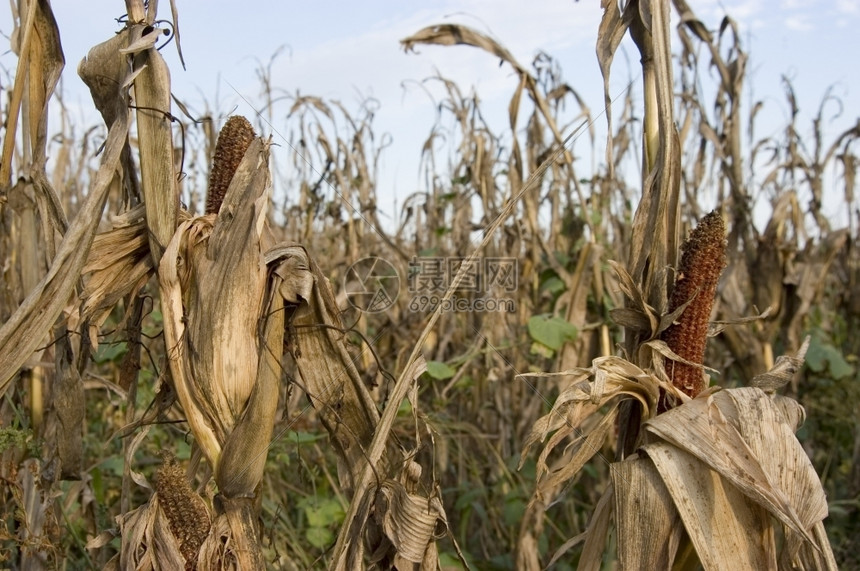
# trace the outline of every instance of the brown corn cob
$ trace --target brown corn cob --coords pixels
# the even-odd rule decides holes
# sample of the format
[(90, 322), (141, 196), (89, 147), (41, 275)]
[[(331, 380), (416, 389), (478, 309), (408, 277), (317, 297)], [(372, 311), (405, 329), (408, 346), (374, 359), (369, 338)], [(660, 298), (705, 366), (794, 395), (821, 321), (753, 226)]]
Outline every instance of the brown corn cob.
[[(707, 338), (708, 324), (720, 275), (726, 264), (726, 244), (724, 223), (719, 213), (714, 210), (701, 220), (682, 247), (682, 255), (675, 284), (670, 302), (670, 313), (696, 296), (673, 324), (661, 336), (672, 351), (689, 362), (703, 364)], [(669, 374), (674, 386), (693, 398), (707, 387), (701, 368), (673, 361), (667, 364)]]
[(246, 151), (255, 137), (254, 129), (245, 117), (235, 115), (229, 117), (219, 134), (216, 146), (210, 175), (205, 210), (206, 214), (217, 214), (220, 208), (229, 185)]
[(155, 479), (155, 488), (159, 498), (159, 505), (163, 510), (169, 522), (170, 529), (180, 546), (180, 550), (186, 561), (186, 569), (190, 570), (196, 567), (197, 554), (208, 533), (210, 526), (210, 517), (209, 510), (204, 500), (191, 487), (185, 474), (185, 470), (179, 465), (172, 453), (166, 451), (161, 454), (165, 461), (157, 471)]

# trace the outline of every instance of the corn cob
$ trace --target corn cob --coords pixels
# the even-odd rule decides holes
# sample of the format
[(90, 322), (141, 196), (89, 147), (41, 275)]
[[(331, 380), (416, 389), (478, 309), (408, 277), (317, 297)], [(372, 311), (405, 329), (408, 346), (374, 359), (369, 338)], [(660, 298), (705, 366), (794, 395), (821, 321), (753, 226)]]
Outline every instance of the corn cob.
[(155, 486), (159, 499), (159, 505), (168, 519), (170, 529), (180, 546), (180, 550), (186, 561), (186, 569), (190, 570), (196, 567), (197, 554), (210, 529), (210, 512), (203, 498), (192, 489), (183, 469), (169, 451), (162, 452), (164, 462), (157, 472), (155, 478)]
[[(670, 301), (670, 312), (691, 300), (680, 316), (663, 334), (663, 339), (672, 351), (690, 363), (703, 364), (710, 316), (720, 275), (726, 264), (726, 244), (724, 223), (719, 213), (713, 210), (701, 220), (682, 247), (682, 255), (675, 284)], [(702, 368), (675, 361), (668, 363), (668, 371), (674, 385), (689, 396), (694, 397), (707, 387)]]
[(229, 118), (223, 127), (218, 137), (209, 180), (205, 210), (206, 214), (217, 214), (220, 208), (231, 181), (247, 149), (255, 137), (254, 129), (245, 117), (234, 115)]

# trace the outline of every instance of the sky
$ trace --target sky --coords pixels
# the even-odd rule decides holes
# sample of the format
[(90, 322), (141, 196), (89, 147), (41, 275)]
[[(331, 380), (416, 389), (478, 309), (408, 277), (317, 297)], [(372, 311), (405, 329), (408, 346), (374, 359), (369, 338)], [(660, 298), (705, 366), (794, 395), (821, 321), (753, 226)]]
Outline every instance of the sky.
[[(270, 64), (273, 85), (287, 93), (313, 95), (340, 101), (351, 110), (368, 96), (379, 101), (373, 131), (390, 135), (394, 145), (384, 153), (378, 178), (381, 207), (393, 214), (404, 198), (422, 186), (418, 171), (421, 146), (434, 123), (434, 104), (417, 83), (437, 73), (456, 81), (464, 92), (476, 91), (485, 106), (488, 118), (502, 129), (506, 123), (506, 107), (518, 82), (513, 71), (485, 52), (464, 46), (453, 47), (421, 46), (416, 53), (404, 53), (398, 42), (426, 26), (441, 23), (461, 23), (497, 38), (526, 67), (540, 50), (555, 57), (566, 81), (581, 93), (595, 114), (602, 106), (602, 82), (594, 50), (601, 13), (599, 0), (473, 0), (409, 2), (389, 0), (296, 2), (292, 0), (177, 0), (181, 44), (187, 69), (183, 70), (172, 45), (161, 50), (171, 70), (174, 95), (194, 108), (253, 116), (255, 112), (246, 101), (259, 100), (258, 69)], [(792, 79), (807, 127), (828, 87), (844, 102), (843, 116), (832, 121), (832, 134), (853, 124), (860, 115), (860, 74), (855, 55), (860, 53), (860, 0), (688, 0), (693, 12), (713, 30), (727, 13), (738, 22), (750, 60), (749, 98), (764, 101), (763, 132), (784, 125), (788, 112), (780, 77)], [(66, 61), (62, 87), (66, 104), (80, 109), (80, 114), (93, 113), (89, 97), (75, 69), (90, 47), (111, 37), (120, 27), (116, 20), (126, 11), (123, 0), (53, 0), (52, 5), (59, 25)], [(625, 89), (631, 68), (635, 74), (639, 57), (627, 39), (624, 55), (617, 56), (611, 89), (615, 96)], [(0, 53), (0, 67), (12, 78), (16, 60), (13, 53)], [(8, 36), (12, 29), (9, 8), (0, 11), (0, 32)], [(170, 19), (169, 1), (159, 2), (159, 17)], [(275, 132), (284, 124), (272, 123)]]

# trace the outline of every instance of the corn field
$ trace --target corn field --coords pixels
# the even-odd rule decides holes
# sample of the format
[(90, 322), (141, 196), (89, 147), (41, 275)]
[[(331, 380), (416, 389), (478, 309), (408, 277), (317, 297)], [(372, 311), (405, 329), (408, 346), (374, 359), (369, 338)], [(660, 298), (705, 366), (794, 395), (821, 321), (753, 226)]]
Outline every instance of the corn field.
[[(179, 5), (129, 0), (116, 34), (94, 45), (83, 62), (67, 62), (49, 0), (16, 0), (9, 43), (18, 65), (1, 84), (3, 130), (0, 169), (0, 514), (0, 569), (860, 569), (860, 339), (860, 215), (855, 189), (860, 118), (847, 130), (827, 128), (834, 96), (826, 94), (811, 125), (800, 124), (792, 84), (785, 82), (789, 121), (776, 135), (755, 136), (760, 103), (748, 104), (748, 56), (733, 18), (701, 22), (685, 0), (604, 0), (595, 56), (604, 79), (605, 101), (585, 101), (549, 53), (524, 65), (496, 38), (453, 22), (429, 26), (401, 40), (405, 58), (421, 58), (421, 49), (479, 50), (514, 73), (506, 126), (487, 122), (478, 96), (440, 74), (429, 79), (446, 93), (421, 150), (421, 188), (407, 198), (393, 223), (379, 216), (378, 166), (388, 143), (374, 131), (373, 111), (310, 95), (278, 97), (264, 67), (258, 115), (193, 109), (172, 88), (162, 49), (179, 49)], [(70, 123), (57, 82), (73, 63), (103, 121), (96, 126)], [(638, 76), (612, 105), (609, 87), (620, 42), (631, 37), (642, 60)], [(840, 228), (824, 212), (840, 201), (848, 224)], [(288, 147), (286, 162), (273, 160), (272, 145)], [(597, 122), (609, 128), (605, 140), (594, 133)], [(286, 125), (275, 139), (271, 122)]]

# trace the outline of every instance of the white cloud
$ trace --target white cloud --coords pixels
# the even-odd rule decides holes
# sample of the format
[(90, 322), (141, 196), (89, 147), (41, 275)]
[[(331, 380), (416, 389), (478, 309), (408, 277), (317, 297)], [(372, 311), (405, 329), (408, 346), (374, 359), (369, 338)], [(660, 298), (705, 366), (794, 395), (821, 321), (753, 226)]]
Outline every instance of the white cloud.
[[(544, 0), (527, 5), (519, 0), (463, 0), (430, 5), (410, 14), (388, 17), (383, 21), (305, 48), (299, 48), (276, 63), (273, 84), (290, 93), (300, 92), (342, 101), (351, 112), (361, 95), (376, 97), (382, 104), (375, 116), (374, 133), (391, 133), (396, 151), (386, 152), (380, 192), (393, 191), (401, 200), (420, 184), (417, 165), (421, 146), (434, 122), (434, 105), (423, 89), (429, 90), (438, 102), (445, 97), (442, 83), (424, 80), (438, 74), (453, 81), (465, 97), (475, 91), (481, 100), (482, 112), (494, 129), (507, 130), (507, 105), (518, 84), (517, 77), (511, 67), (485, 51), (468, 46), (418, 46), (415, 53), (404, 53), (398, 41), (429, 25), (447, 23), (463, 24), (492, 37), (509, 50), (520, 64), (529, 68), (535, 55), (542, 49), (554, 57), (567, 57), (560, 64), (566, 79), (576, 89), (593, 89), (594, 97), (584, 94), (595, 109), (602, 103), (602, 82), (594, 53), (594, 48), (601, 11), (597, 2), (573, 2), (569, 0)], [(521, 112), (520, 128), (526, 119)]]
[(731, 2), (723, 5), (725, 9), (725, 13), (732, 17), (736, 21), (743, 25), (754, 16), (761, 14), (765, 8), (760, 1), (739, 1), (737, 2)]
[(784, 27), (790, 30), (803, 32), (812, 30), (814, 27), (809, 18), (801, 15), (793, 15), (785, 18), (783, 21)]
[(860, 4), (858, 4), (857, 0), (836, 0), (835, 5), (836, 11), (841, 14), (854, 15), (860, 14)]
[(703, 0), (695, 2), (691, 7), (698, 18), (707, 25), (715, 29), (726, 15), (736, 22), (740, 33), (744, 34), (749, 31), (758, 29), (764, 26), (761, 20), (767, 20), (768, 11), (774, 8), (759, 0)]
[(298, 83), (304, 90), (344, 91), (344, 86), (355, 86), (362, 90), (373, 85), (375, 90), (393, 88), (399, 92), (401, 80), (421, 80), (435, 73), (435, 69), (457, 81), (464, 89), (476, 83), (485, 88), (500, 89), (514, 81), (510, 66), (497, 67), (494, 56), (467, 46), (446, 47), (419, 46), (416, 53), (404, 54), (399, 45), (400, 40), (429, 25), (443, 23), (460, 23), (471, 27), (494, 38), (511, 51), (520, 64), (528, 67), (535, 54), (541, 49), (553, 54), (574, 44), (583, 45), (592, 51), (600, 14), (599, 7), (590, 3), (575, 3), (564, 0), (545, 0), (527, 5), (517, 0), (490, 2), (486, 0), (458, 2), (455, 11), (452, 4), (433, 9), (425, 8), (405, 18), (390, 21), (348, 37), (341, 37), (308, 50), (294, 52), (291, 63), (279, 66), (288, 84)]

